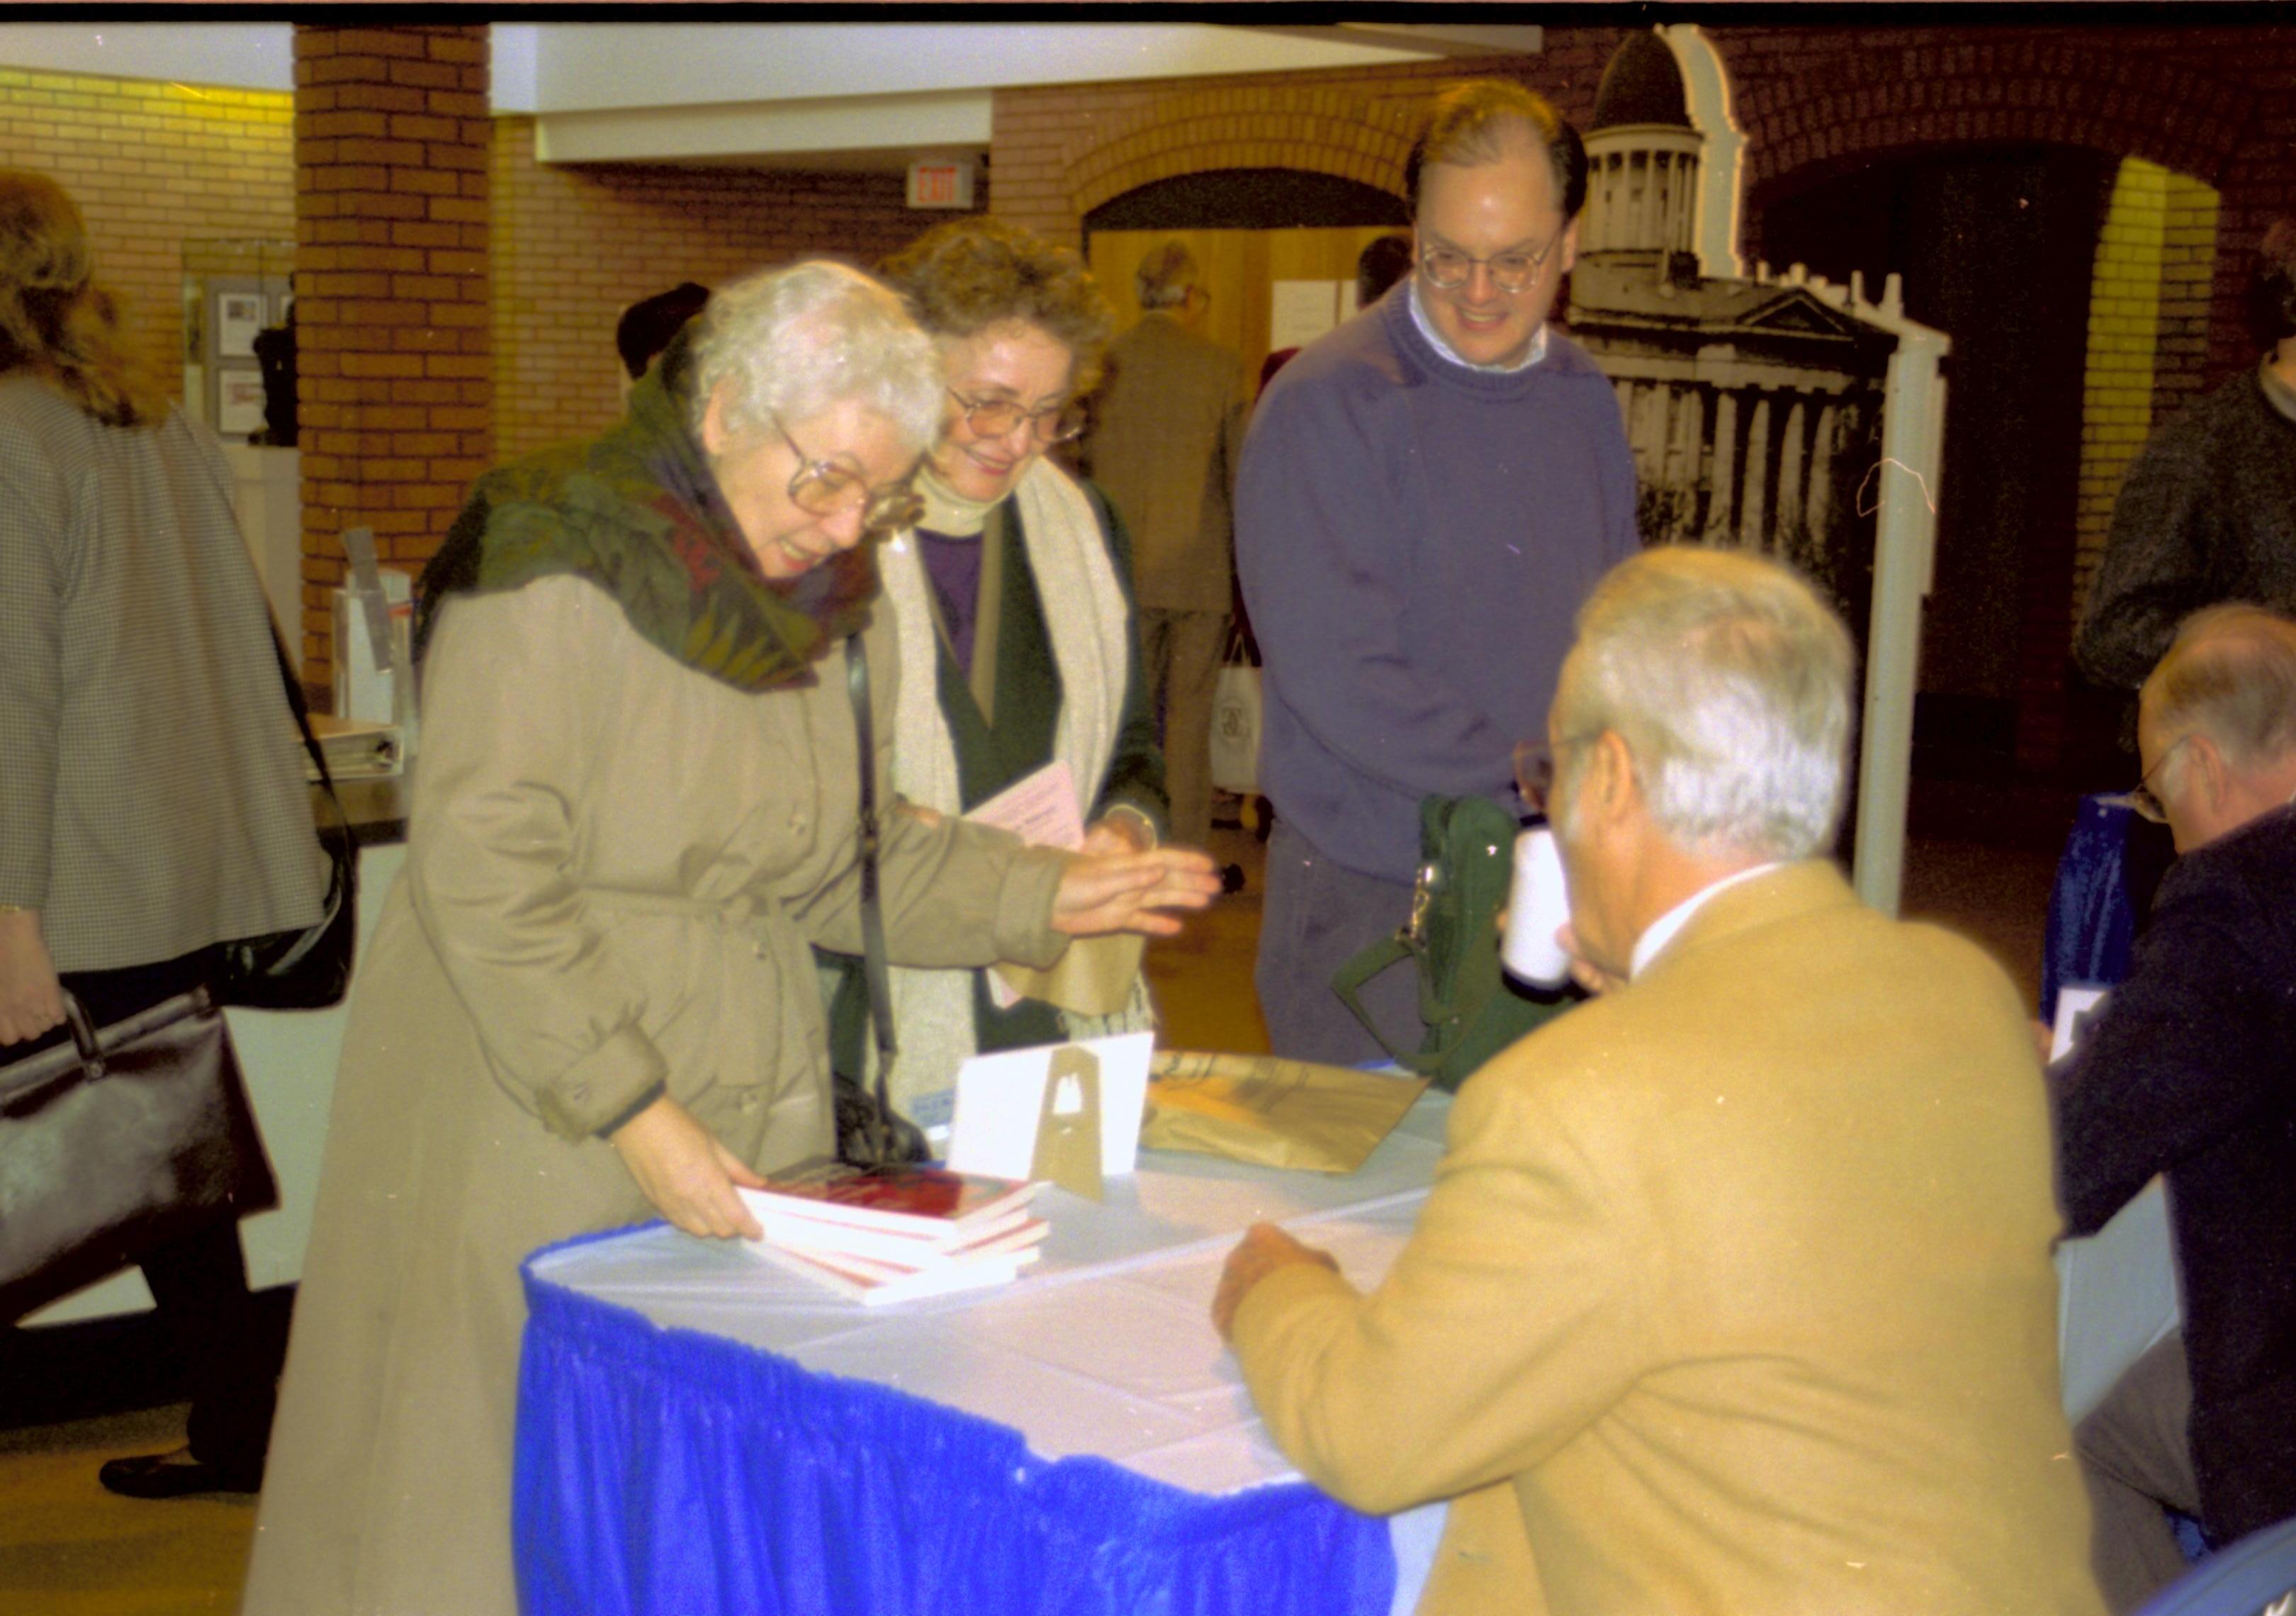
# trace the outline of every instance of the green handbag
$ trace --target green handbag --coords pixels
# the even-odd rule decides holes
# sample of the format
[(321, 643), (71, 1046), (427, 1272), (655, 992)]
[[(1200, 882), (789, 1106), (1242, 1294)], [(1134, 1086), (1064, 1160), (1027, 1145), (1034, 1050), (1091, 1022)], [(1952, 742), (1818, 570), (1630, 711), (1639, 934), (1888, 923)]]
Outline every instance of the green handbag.
[[(1451, 1091), (1495, 1054), (1577, 1002), (1571, 994), (1544, 1001), (1524, 996), (1504, 980), (1500, 964), (1499, 914), (1505, 906), (1513, 877), (1513, 849), (1518, 828), (1513, 816), (1488, 798), (1427, 796), (1420, 807), (1422, 857), (1408, 921), (1394, 936), (1368, 947), (1334, 974), (1332, 986), (1354, 1014), (1399, 1064)], [(1419, 1013), (1427, 1031), (1417, 1051), (1407, 1053), (1390, 1043), (1360, 1003), (1360, 990), (1370, 979), (1407, 957), (1418, 966)]]

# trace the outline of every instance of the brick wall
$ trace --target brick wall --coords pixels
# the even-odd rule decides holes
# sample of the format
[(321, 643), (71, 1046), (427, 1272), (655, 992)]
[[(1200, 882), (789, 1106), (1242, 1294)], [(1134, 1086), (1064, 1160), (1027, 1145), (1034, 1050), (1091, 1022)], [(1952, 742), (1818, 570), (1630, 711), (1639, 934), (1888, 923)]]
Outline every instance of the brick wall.
[(1512, 77), (1537, 90), (1582, 127), (1591, 116), (1601, 72), (1625, 31), (1608, 28), (1548, 29), (1538, 56), (1430, 62), (1371, 69), (999, 89), (993, 103), (993, 210), (1069, 245), (1081, 245), (1083, 215), (1102, 201), (1153, 180), (1212, 168), (1279, 166), (1338, 175), (1398, 191), (1411, 121), (1430, 94), (1443, 84), (1469, 77)]
[(291, 240), (294, 233), (291, 98), (287, 94), (0, 69), (0, 165), (45, 172), (69, 190), (87, 218), (99, 279), (123, 295), (129, 329), (164, 393), (179, 395), (183, 371), (183, 250), (184, 242), (228, 239)]
[(429, 557), (449, 514), (491, 458), (492, 361), (488, 250), (488, 39), (484, 25), (334, 29), (299, 25), (295, 29), (298, 340), (305, 590), (302, 646), (306, 680), (324, 688), (332, 675), (330, 593), (347, 570), (340, 535), (353, 527), (371, 527), (381, 559), (406, 565)]
[(494, 144), (494, 320), (499, 332), (495, 393), (496, 448), (504, 457), (595, 431), (619, 414), (620, 367), (613, 342), (616, 322), (628, 304), (687, 280), (714, 285), (753, 269), (808, 254), (829, 254), (869, 266), (948, 213), (907, 210), (901, 174), (808, 174), (615, 164), (546, 168), (535, 162), (533, 119), (497, 119)]

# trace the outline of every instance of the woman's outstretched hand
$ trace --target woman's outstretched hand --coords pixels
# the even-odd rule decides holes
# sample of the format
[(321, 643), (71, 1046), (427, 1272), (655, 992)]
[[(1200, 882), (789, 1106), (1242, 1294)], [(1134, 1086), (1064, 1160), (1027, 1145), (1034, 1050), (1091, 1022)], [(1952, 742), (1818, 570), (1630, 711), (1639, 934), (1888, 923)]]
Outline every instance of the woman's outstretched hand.
[(1193, 849), (1168, 846), (1134, 853), (1074, 857), (1061, 882), (1050, 922), (1054, 931), (1075, 937), (1123, 931), (1165, 937), (1179, 932), (1182, 922), (1168, 911), (1201, 909), (1220, 891), (1219, 877), (1209, 855)]
[(762, 1238), (762, 1229), (735, 1191), (735, 1186), (764, 1188), (764, 1182), (687, 1110), (665, 1095), (643, 1110), (609, 1137), (640, 1189), (668, 1221), (687, 1233), (703, 1236)]

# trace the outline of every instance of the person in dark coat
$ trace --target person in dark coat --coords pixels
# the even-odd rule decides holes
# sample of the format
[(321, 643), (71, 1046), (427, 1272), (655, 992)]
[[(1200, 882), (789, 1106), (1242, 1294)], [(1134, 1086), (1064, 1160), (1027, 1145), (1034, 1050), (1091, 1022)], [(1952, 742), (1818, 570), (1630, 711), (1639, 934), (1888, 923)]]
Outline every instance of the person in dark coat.
[(2157, 1174), (2167, 1174), (2185, 1324), (2139, 1359), (2079, 1429), (2077, 1446), (2095, 1510), (2095, 1559), (2100, 1583), (2116, 1611), (2130, 1611), (2185, 1569), (2161, 1505), (2198, 1519), (2210, 1540), (2224, 1545), (2296, 1513), (2296, 619), (2259, 608), (2228, 604), (2189, 619), (2141, 691), (2138, 734), (2143, 778), (2133, 796), (2138, 811), (2168, 824), (2179, 857), (2164, 878), (2128, 976), (2088, 1025), (2078, 1048), (2051, 1071), (2062, 1196), (2070, 1235), (2093, 1235)]

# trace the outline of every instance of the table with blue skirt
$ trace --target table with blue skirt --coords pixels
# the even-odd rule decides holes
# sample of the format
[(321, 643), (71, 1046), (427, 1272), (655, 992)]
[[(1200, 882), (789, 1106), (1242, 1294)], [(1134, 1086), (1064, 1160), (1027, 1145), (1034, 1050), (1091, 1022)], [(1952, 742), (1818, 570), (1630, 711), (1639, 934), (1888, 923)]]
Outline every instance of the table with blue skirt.
[(1358, 1286), (1374, 1284), (1410, 1233), (1439, 1158), (1447, 1097), (1430, 1093), (1354, 1175), (1261, 1169), (1180, 1153), (1143, 1152), (1137, 1173), (1109, 1181), (1103, 1205), (1046, 1186), (1037, 1204), (1051, 1227), (1041, 1260), (998, 1289), (865, 1308), (730, 1243), (702, 1242), (657, 1224), (545, 1247), (524, 1266), (529, 1311), (521, 1376), (513, 1514), (519, 1581), (526, 1616), (831, 1616), (951, 1612), (1385, 1616), (1414, 1605), (1441, 1529), (1441, 1505), (1386, 1520), (1357, 1514), (1302, 1480), (1268, 1440), (1208, 1312), (1225, 1254), (1250, 1223), (1277, 1220), (1331, 1251)]

